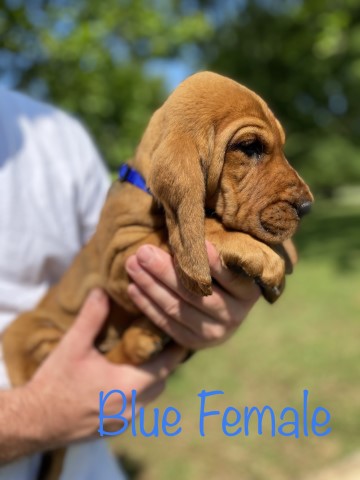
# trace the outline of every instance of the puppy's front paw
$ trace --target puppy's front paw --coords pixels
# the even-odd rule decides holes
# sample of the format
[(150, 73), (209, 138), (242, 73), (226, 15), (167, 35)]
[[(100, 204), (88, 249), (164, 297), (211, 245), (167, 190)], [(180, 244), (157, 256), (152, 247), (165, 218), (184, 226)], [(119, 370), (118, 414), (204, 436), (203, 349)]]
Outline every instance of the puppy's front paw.
[(255, 279), (262, 291), (263, 295), (268, 302), (274, 303), (281, 294), (284, 288), (285, 282), (285, 261), (267, 245), (257, 242), (256, 248), (247, 248), (235, 253), (222, 249), (221, 256), (223, 263), (230, 269), (236, 272), (242, 272)]

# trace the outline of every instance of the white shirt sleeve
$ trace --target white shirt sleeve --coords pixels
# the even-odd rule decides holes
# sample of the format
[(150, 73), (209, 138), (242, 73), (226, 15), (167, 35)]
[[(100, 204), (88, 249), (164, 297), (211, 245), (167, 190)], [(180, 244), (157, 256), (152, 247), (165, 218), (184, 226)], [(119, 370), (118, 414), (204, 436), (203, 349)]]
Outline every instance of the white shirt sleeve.
[[(87, 133), (77, 120), (50, 106), (33, 100), (23, 95), (0, 88), (0, 332), (21, 312), (33, 308), (51, 284), (59, 279), (83, 244), (87, 241), (95, 229), (109, 184), (109, 176), (99, 155)], [(124, 480), (124, 476), (107, 450), (105, 442), (101, 439), (73, 445), (68, 449), (61, 480), (94, 480), (101, 477), (105, 480)], [(30, 480), (36, 477), (40, 458), (39, 454), (24, 458), (0, 468), (0, 480)], [(8, 388), (9, 384), (0, 345), (0, 388)]]
[(97, 150), (89, 136), (77, 120), (53, 107), (33, 100), (21, 94), (0, 89), (0, 292), (0, 331), (20, 312), (33, 308), (50, 285), (58, 281), (75, 256), (94, 231), (110, 182), (109, 176)]
[(79, 226), (80, 244), (85, 244), (94, 233), (110, 182), (110, 176), (96, 147), (82, 125), (75, 121), (72, 127), (77, 136), (79, 143), (79, 149), (77, 157), (78, 163), (77, 180), (76, 189), (78, 193), (77, 198), (77, 213)]

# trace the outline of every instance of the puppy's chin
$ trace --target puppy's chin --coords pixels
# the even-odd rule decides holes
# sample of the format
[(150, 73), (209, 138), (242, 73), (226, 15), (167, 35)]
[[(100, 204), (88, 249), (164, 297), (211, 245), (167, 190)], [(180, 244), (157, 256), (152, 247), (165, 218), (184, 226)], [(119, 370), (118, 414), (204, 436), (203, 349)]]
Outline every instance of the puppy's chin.
[(259, 215), (257, 233), (252, 233), (262, 240), (269, 243), (280, 243), (292, 237), (296, 231), (299, 223), (299, 217), (295, 208), (288, 202), (281, 201), (270, 205), (261, 211)]

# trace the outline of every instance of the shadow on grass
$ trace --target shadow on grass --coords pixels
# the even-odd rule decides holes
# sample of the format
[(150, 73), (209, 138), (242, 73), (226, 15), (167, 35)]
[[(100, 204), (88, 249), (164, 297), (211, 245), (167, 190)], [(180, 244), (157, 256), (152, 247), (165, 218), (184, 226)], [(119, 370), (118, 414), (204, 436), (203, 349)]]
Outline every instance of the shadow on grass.
[(303, 219), (302, 224), (295, 237), (295, 241), (302, 259), (325, 259), (334, 262), (335, 266), (344, 272), (349, 271), (353, 271), (360, 268), (360, 207), (343, 207), (330, 202), (315, 205), (312, 213)]

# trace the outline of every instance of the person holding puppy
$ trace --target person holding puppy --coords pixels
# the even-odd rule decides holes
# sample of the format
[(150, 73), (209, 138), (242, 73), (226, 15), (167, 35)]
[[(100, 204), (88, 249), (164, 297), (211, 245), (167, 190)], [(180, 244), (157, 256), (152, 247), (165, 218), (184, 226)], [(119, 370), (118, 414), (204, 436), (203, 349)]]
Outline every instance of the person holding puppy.
[[(70, 443), (61, 480), (122, 479), (123, 475), (102, 439), (97, 439), (99, 391), (120, 388), (129, 396), (134, 388), (143, 406), (153, 401), (164, 389), (168, 376), (184, 359), (188, 349), (196, 350), (222, 343), (237, 329), (260, 295), (258, 288), (251, 279), (240, 279), (224, 268), (214, 247), (208, 243), (207, 248), (212, 275), (217, 282), (213, 295), (204, 299), (190, 299), (182, 293), (170, 255), (147, 244), (128, 260), (126, 267), (132, 280), (128, 292), (135, 304), (157, 325), (164, 330), (178, 343), (162, 352), (145, 366), (116, 365), (107, 361), (94, 347), (94, 341), (106, 318), (109, 306), (106, 294), (97, 288), (91, 292), (74, 324), (28, 383), (12, 390), (0, 352), (0, 480), (31, 480), (36, 478), (41, 464), (41, 452)], [(0, 88), (0, 332), (20, 313), (33, 308), (49, 286), (59, 279), (76, 254), (93, 233), (109, 184), (109, 176), (97, 151), (83, 127), (73, 118), (55, 108), (28, 98), (21, 94)]]

